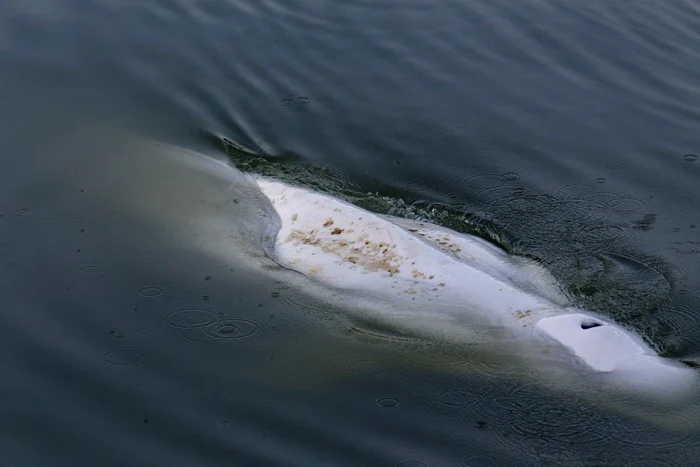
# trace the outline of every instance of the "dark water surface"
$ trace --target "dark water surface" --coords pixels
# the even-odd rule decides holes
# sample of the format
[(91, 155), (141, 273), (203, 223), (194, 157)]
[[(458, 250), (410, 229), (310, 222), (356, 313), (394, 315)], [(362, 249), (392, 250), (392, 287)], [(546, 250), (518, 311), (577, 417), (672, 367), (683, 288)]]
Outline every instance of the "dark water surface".
[(365, 332), (344, 311), (316, 302), (281, 271), (270, 270), (253, 241), (262, 225), (259, 199), (230, 177), (175, 161), (171, 144), (225, 160), (219, 137), (227, 137), (260, 156), (258, 169), (358, 195), (359, 203), (385, 213), (417, 216), (459, 228), (465, 217), (483, 223), (511, 252), (532, 256), (547, 265), (577, 302), (639, 330), (666, 356), (700, 363), (700, 4), (695, 1), (395, 1), (301, 2), (294, 0), (10, 1), (0, 3), (0, 287), (4, 297), (0, 319), (0, 465), (15, 466), (274, 466), (323, 466), (694, 465), (700, 457), (700, 408), (695, 404), (673, 411), (653, 407), (632, 415), (587, 392), (575, 397), (525, 383), (503, 368), (464, 369), (470, 354), (434, 343), (399, 341)]

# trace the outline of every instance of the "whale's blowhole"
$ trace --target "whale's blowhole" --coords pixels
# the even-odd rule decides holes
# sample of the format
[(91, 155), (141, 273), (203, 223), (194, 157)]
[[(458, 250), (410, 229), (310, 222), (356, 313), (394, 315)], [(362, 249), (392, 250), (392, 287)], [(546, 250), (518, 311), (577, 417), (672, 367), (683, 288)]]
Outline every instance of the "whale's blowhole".
[(603, 324), (599, 322), (592, 320), (583, 320), (580, 325), (581, 329), (586, 330), (598, 327), (603, 326)]

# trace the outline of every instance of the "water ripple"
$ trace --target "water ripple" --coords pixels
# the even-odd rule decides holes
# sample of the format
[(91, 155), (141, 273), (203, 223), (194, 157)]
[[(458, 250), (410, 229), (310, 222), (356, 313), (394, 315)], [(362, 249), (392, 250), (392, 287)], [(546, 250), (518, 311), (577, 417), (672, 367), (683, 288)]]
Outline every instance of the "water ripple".
[(207, 309), (178, 309), (163, 313), (159, 317), (159, 324), (173, 330), (173, 336), (179, 341), (194, 343), (217, 343), (248, 339), (256, 336), (263, 331), (263, 324), (253, 320), (240, 318), (228, 318), (222, 313)]

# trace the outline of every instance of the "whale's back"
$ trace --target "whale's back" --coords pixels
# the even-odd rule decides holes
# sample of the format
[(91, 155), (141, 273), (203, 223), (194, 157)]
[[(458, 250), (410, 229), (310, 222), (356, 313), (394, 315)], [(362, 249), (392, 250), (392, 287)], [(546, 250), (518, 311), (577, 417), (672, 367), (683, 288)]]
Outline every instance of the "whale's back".
[(552, 303), (540, 296), (523, 291), (511, 278), (517, 268), (505, 253), (483, 240), (426, 224), (377, 215), (325, 194), (291, 186), (274, 180), (258, 179), (258, 186), (271, 201), (281, 220), (281, 226), (275, 242), (274, 259), (284, 266), (337, 288), (375, 294), (410, 303), (459, 306), (473, 316), (480, 316), (485, 323), (502, 324), (518, 322), (527, 323), (538, 310), (552, 309)]
[[(470, 342), (482, 335), (507, 345), (515, 341), (527, 342), (543, 360), (552, 348), (559, 348), (562, 352), (554, 352), (566, 360), (572, 358), (595, 372), (607, 375), (606, 379), (663, 395), (692, 392), (698, 378), (694, 371), (676, 362), (662, 358), (638, 335), (596, 314), (577, 309), (568, 303), (551, 274), (532, 261), (512, 256), (482, 239), (426, 223), (375, 214), (331, 196), (268, 179), (259, 178), (255, 181), (271, 202), (280, 219), (280, 228), (274, 241), (273, 257), (280, 265), (301, 273), (324, 285), (353, 292), (358, 296), (375, 298), (393, 304), (388, 310), (375, 305), (369, 307), (387, 322), (398, 327), (419, 330), (425, 335), (439, 336), (459, 342)], [(482, 324), (489, 330), (484, 334), (474, 331)], [(492, 332), (497, 326), (506, 332)]]

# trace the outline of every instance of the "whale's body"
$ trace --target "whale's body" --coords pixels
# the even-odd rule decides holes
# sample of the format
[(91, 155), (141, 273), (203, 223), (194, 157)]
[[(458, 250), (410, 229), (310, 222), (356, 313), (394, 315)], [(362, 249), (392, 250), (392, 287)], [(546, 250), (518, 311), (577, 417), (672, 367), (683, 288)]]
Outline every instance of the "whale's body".
[[(393, 304), (394, 315), (393, 322), (402, 321), (426, 328), (434, 324), (450, 331), (450, 337), (469, 342), (473, 329), (485, 326), (506, 331), (500, 335), (524, 344), (528, 342), (549, 343), (592, 372), (600, 373), (633, 388), (668, 396), (697, 387), (697, 375), (694, 370), (678, 362), (660, 357), (640, 336), (602, 316), (571, 306), (551, 275), (535, 262), (510, 255), (483, 239), (427, 223), (374, 214), (329, 195), (293, 186), (269, 178), (255, 178), (256, 183), (271, 202), (280, 219), (280, 228), (268, 240), (272, 259), (284, 267), (294, 270), (321, 284)], [(442, 313), (417, 318), (428, 309), (441, 309)]]
[[(284, 339), (268, 339), (234, 366), (246, 364), (251, 376), (287, 389), (293, 385), (316, 388), (350, 378), (365, 378), (364, 363), (401, 383), (418, 381), (425, 386), (410, 391), (427, 404), (427, 392), (448, 382), (457, 393), (474, 383), (476, 393), (505, 386), (494, 393), (514, 398), (500, 407), (520, 413), (531, 406), (519, 393), (553, 399), (535, 411), (535, 418), (544, 415), (543, 407), (553, 408), (552, 417), (559, 418), (558, 403), (567, 398), (566, 407), (578, 406), (632, 417), (686, 433), (696, 433), (700, 425), (699, 396), (695, 371), (659, 357), (642, 339), (606, 318), (572, 307), (550, 274), (536, 263), (510, 255), (481, 239), (429, 224), (373, 214), (328, 195), (245, 174), (215, 154), (210, 156), (122, 130), (90, 123), (56, 139), (42, 139), (39, 154), (49, 151), (62, 156), (31, 164), (31, 176), (15, 177), (19, 184), (8, 207), (28, 197), (37, 201), (31, 216), (56, 214), (94, 221), (95, 261), (115, 262), (109, 274), (135, 269), (128, 282), (113, 281), (114, 293), (123, 294), (123, 284), (160, 285), (172, 298), (154, 304), (187, 308), (201, 300), (200, 287), (189, 287), (196, 278), (214, 273), (208, 307), (220, 312), (236, 299), (241, 299), (241, 310), (230, 311), (261, 323), (261, 336), (275, 337), (277, 323), (284, 322)], [(47, 253), (69, 254), (53, 244), (37, 249), (32, 264), (49, 265)], [(356, 252), (341, 244), (358, 240), (363, 232), (376, 248)], [(67, 198), (46, 190), (43, 203), (37, 198), (36, 185), (69, 187)], [(268, 350), (291, 355), (285, 369), (270, 364)], [(389, 241), (395, 256), (388, 263), (380, 260)], [(37, 303), (52, 309), (51, 297), (36, 296)], [(76, 264), (71, 260), (61, 264), (69, 278)], [(254, 307), (274, 291), (265, 308)], [(583, 316), (605, 325), (592, 328)], [(212, 360), (226, 369), (228, 359)], [(398, 266), (399, 271), (382, 270), (384, 265)], [(298, 235), (315, 230), (315, 239)], [(250, 287), (250, 298), (238, 296)], [(145, 313), (143, 319), (156, 319), (152, 313)], [(668, 402), (666, 395), (681, 395)], [(301, 329), (298, 338), (291, 331)]]

